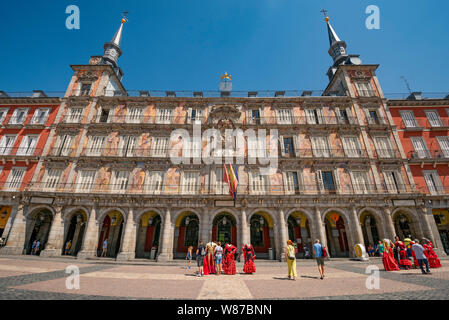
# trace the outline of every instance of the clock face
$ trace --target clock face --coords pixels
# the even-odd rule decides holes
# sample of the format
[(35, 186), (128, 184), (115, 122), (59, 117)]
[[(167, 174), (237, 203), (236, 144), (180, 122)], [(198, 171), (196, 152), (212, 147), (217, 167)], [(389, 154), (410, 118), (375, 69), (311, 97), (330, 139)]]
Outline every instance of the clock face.
[(118, 55), (117, 54), (116, 50), (112, 49), (108, 49), (106, 53), (108, 53), (106, 54), (114, 58)]

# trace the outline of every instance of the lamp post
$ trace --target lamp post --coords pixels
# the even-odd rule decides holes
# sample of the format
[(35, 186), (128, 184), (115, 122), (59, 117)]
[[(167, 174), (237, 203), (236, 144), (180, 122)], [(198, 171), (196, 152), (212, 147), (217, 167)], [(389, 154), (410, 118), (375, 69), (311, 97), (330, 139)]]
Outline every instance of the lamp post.
[(151, 215), (148, 220), (148, 224), (150, 227), (153, 223), (153, 218)]

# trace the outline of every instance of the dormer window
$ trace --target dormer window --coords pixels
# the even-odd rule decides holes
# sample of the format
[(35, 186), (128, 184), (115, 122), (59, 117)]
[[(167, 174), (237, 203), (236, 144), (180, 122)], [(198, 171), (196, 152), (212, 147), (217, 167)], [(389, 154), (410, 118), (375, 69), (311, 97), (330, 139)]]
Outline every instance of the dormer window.
[(88, 96), (90, 94), (91, 84), (92, 83), (82, 83), (81, 85), (80, 92), (80, 96)]
[(369, 80), (360, 80), (355, 82), (358, 94), (361, 97), (371, 97), (375, 96), (373, 89)]

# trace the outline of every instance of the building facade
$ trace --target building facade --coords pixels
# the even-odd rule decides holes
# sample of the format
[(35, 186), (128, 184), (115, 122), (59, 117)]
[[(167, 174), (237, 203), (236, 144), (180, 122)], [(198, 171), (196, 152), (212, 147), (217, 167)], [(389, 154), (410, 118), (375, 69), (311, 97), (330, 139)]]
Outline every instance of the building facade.
[[(107, 238), (107, 256), (122, 259), (144, 258), (165, 261), (184, 257), (189, 246), (197, 246), (199, 240), (232, 242), (239, 247), (246, 243), (252, 243), (259, 258), (285, 259), (284, 247), (288, 238), (299, 244), (298, 257), (304, 256), (304, 246), (311, 246), (315, 238), (327, 245), (331, 257), (353, 257), (355, 244), (373, 244), (384, 238), (392, 239), (396, 235), (431, 239), (439, 250), (442, 246), (432, 212), (427, 210), (425, 196), (417, 190), (407, 156), (376, 75), (377, 65), (362, 64), (360, 56), (346, 54), (346, 43), (340, 40), (326, 17), (330, 46), (329, 52), (334, 62), (328, 72), (330, 83), (321, 96), (311, 96), (308, 91), (294, 97), (280, 91), (270, 98), (251, 91), (247, 96), (235, 95), (227, 82), (217, 96), (209, 96), (197, 91), (190, 96), (168, 91), (165, 96), (155, 96), (143, 91), (137, 96), (126, 91), (121, 82), (123, 72), (118, 66), (124, 21), (112, 40), (105, 44), (104, 56), (92, 56), (88, 65), (72, 65), (73, 75), (57, 112), (56, 119), (30, 184), (14, 201), (15, 213), (6, 244), (0, 254), (28, 254), (34, 240), (39, 239), (42, 244), (40, 256), (60, 256), (68, 240), (72, 243), (71, 254), (82, 258), (98, 256)], [(230, 196), (227, 184), (223, 180), (225, 163), (233, 163), (239, 181), (236, 200)], [(274, 170), (264, 170), (269, 165)]]
[(388, 104), (391, 115), (398, 128), (398, 133), (408, 160), (409, 164), (417, 189), (427, 195), (426, 206), (433, 214), (445, 253), (449, 253), (449, 181), (449, 96), (444, 99), (423, 99), (420, 93), (413, 93), (407, 100), (389, 100)]
[(5, 92), (0, 92), (0, 155), (1, 159), (0, 170), (0, 188), (2, 195), (2, 200), (0, 210), (0, 237), (2, 237), (4, 232), (8, 233), (11, 222), (9, 218), (15, 209), (14, 201), (20, 192), (25, 190), (29, 184), (37, 167), (60, 104), (60, 98), (49, 98), (41, 91), (35, 91), (31, 97), (9, 97)]

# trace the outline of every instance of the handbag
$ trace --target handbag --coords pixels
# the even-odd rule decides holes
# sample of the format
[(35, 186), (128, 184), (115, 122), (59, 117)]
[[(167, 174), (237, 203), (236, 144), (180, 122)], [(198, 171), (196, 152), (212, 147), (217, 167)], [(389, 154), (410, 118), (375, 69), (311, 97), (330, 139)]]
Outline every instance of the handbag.
[(289, 260), (294, 260), (296, 258), (295, 255), (292, 254), (290, 249), (287, 251), (289, 252), (288, 257)]

